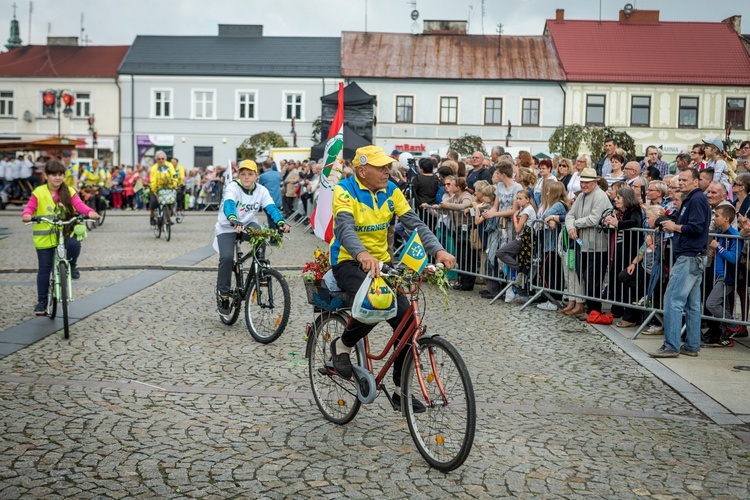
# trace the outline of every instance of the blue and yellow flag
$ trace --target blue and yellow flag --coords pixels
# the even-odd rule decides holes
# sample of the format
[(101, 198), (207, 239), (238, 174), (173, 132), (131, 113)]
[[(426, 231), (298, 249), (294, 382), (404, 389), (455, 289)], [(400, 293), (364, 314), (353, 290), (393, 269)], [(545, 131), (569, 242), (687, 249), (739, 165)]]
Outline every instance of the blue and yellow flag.
[(415, 230), (407, 242), (399, 258), (401, 263), (420, 274), (421, 274), (427, 263), (427, 255), (417, 231)]

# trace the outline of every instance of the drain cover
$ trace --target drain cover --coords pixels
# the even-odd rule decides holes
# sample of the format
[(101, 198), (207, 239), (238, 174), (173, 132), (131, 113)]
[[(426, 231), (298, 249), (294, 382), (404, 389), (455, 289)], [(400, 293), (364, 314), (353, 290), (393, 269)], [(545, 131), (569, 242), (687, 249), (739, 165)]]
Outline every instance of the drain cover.
[(742, 366), (735, 366), (734, 369), (744, 371), (750, 371), (750, 366), (744, 366), (740, 365)]

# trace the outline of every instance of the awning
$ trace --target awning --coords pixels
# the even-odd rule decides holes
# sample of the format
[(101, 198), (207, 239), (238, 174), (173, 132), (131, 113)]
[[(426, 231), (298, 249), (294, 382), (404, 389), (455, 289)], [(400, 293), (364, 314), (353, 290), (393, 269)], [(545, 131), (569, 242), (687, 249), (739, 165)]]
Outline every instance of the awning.
[(50, 138), (37, 140), (22, 140), (0, 141), (0, 151), (55, 151), (72, 150), (79, 146), (85, 146), (85, 140), (72, 138), (60, 137), (54, 137)]

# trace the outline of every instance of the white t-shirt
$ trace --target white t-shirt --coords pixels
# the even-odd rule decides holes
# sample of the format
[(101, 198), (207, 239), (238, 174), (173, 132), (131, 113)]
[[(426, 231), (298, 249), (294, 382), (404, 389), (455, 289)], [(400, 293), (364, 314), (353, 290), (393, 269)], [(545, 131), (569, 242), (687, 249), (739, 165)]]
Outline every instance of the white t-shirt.
[(519, 217), (525, 214), (528, 216), (525, 222), (525, 226), (531, 227), (533, 222), (537, 219), (536, 213), (532, 205), (529, 205), (520, 212)]
[(524, 188), (520, 184), (516, 182), (509, 188), (502, 182), (497, 184), (495, 191), (498, 202), (498, 211), (506, 211), (512, 209), (517, 193)]
[(228, 200), (232, 200), (236, 203), (237, 223), (246, 227), (253, 222), (258, 223), (256, 215), (260, 210), (270, 205), (275, 206), (273, 199), (267, 189), (263, 186), (256, 182), (254, 189), (250, 192), (246, 192), (239, 183), (238, 181), (233, 181), (225, 188), (215, 228), (215, 236), (213, 244), (213, 248), (218, 252), (218, 242), (216, 238), (219, 234), (235, 232), (235, 228), (230, 224), (224, 212), (224, 205)]

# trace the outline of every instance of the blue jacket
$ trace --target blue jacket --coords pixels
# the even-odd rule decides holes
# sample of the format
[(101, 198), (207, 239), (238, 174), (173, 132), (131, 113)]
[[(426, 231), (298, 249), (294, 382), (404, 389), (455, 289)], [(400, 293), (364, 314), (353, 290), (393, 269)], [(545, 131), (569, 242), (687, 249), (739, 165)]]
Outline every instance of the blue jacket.
[[(716, 276), (723, 276), (723, 280), (726, 285), (734, 285), (735, 281), (735, 268), (742, 250), (742, 241), (737, 238), (721, 238), (717, 238), (719, 245), (716, 250), (715, 267), (715, 272)], [(728, 230), (720, 233), (726, 235), (740, 236), (738, 231), (730, 226)]]
[(673, 254), (675, 259), (681, 256), (693, 257), (699, 255), (705, 256), (707, 251), (709, 228), (711, 220), (711, 208), (704, 193), (698, 187), (684, 198), (676, 224), (681, 225), (681, 232), (675, 232), (673, 240)]
[(282, 199), (280, 186), (281, 184), (281, 177), (278, 171), (274, 170), (268, 170), (259, 175), (258, 182), (266, 188), (277, 206), (282, 206)]

